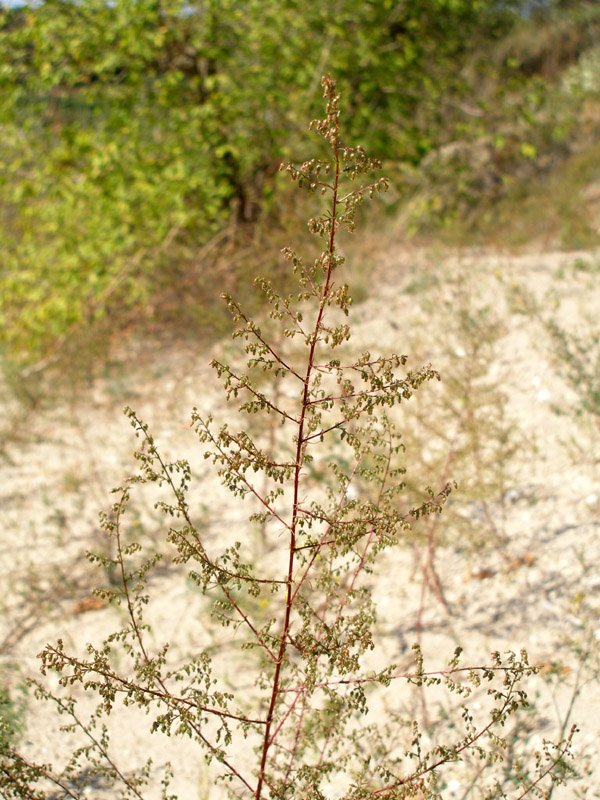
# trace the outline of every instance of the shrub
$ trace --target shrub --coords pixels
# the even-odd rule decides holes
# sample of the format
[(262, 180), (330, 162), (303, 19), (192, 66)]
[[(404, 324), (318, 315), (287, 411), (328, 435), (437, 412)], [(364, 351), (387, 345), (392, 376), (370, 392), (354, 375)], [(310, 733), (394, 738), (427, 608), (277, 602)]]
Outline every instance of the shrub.
[(301, 126), (306, 114), (317, 106), (320, 68), (335, 70), (352, 106), (347, 126), (381, 157), (416, 164), (428, 151), (470, 127), (470, 117), (458, 109), (468, 83), (457, 68), (479, 44), (484, 50), (519, 18), (505, 0), (407, 2), (393, 7), (385, 0), (345, 0), (299, 8), (297, 0), (247, 0), (242, 8), (237, 0), (146, 0), (113, 2), (48, 0), (16, 8), (0, 7), (0, 219), (3, 289), (0, 299), (0, 347), (12, 362), (41, 364), (50, 356), (70, 364), (64, 341), (77, 339), (93, 324), (98, 338), (142, 319), (172, 321), (174, 304), (189, 325), (204, 328), (193, 311), (200, 303), (209, 314), (212, 306), (202, 285), (203, 273), (216, 271), (208, 256), (215, 242), (236, 241), (243, 227), (274, 215), (286, 198), (277, 179), (278, 162), (302, 151)]
[[(250, 518), (264, 533), (264, 553), (251, 559), (249, 542), (235, 535), (215, 543), (195, 523), (190, 498), (191, 464), (164, 459), (146, 425), (131, 408), (125, 410), (142, 444), (136, 455), (141, 470), (117, 489), (112, 514), (101, 517), (115, 557), (89, 556), (92, 561), (121, 576), (120, 586), (97, 591), (126, 612), (122, 627), (83, 653), (72, 652), (62, 639), (41, 653), (42, 673), (55, 672), (66, 689), (82, 688), (99, 696), (99, 706), (86, 724), (73, 698), (54, 697), (38, 683), (37, 692), (55, 703), (86, 739), (62, 772), (35, 765), (11, 751), (4, 755), (7, 767), (0, 775), (4, 796), (41, 797), (48, 780), (69, 797), (82, 797), (86, 787), (118, 785), (123, 796), (139, 797), (150, 775), (150, 763), (136, 776), (120, 767), (109, 749), (104, 720), (120, 701), (152, 714), (152, 730), (193, 739), (234, 797), (307, 798), (438, 798), (445, 785), (444, 771), (463, 764), (476, 771), (480, 796), (504, 798), (507, 784), (519, 799), (565, 778), (571, 736), (534, 757), (508, 776), (495, 767), (506, 745), (501, 733), (508, 718), (528, 706), (521, 682), (534, 672), (525, 654), (493, 654), (487, 666), (462, 667), (459, 646), (445, 668), (427, 672), (419, 647), (414, 648), (414, 668), (408, 673), (382, 661), (373, 589), (390, 549), (405, 541), (420, 517), (440, 513), (453, 486), (429, 489), (422, 505), (402, 514), (396, 496), (403, 491), (404, 451), (392, 419), (393, 409), (440, 375), (429, 365), (405, 372), (405, 355), (344, 357), (351, 303), (348, 287), (338, 279), (343, 259), (338, 250), (339, 234), (354, 229), (354, 215), (362, 200), (386, 189), (385, 178), (350, 190), (345, 183), (378, 167), (360, 147), (345, 147), (339, 137), (339, 97), (331, 77), (322, 79), (327, 115), (311, 125), (329, 146), (330, 160), (312, 160), (284, 167), (298, 186), (330, 197), (329, 210), (309, 221), (310, 231), (326, 242), (313, 264), (288, 248), (283, 252), (298, 280), (298, 292), (284, 297), (268, 281), (259, 281), (269, 308), (269, 318), (258, 325), (230, 295), (225, 297), (245, 352), (245, 369), (214, 360), (228, 401), (236, 401), (242, 428), (228, 424), (218, 427), (194, 409), (193, 427), (227, 490), (252, 505)], [(145, 616), (152, 571), (161, 554), (145, 555), (145, 542), (133, 540), (125, 522), (131, 493), (144, 484), (157, 485), (157, 505), (171, 522), (166, 535), (176, 565), (184, 566), (203, 603), (207, 645), (181, 664), (172, 656), (168, 641), (155, 648)], [(438, 701), (447, 693), (458, 700), (450, 715), (424, 730), (403, 712), (400, 684), (430, 689)], [(271, 429), (250, 436), (248, 421), (256, 415), (279, 423), (275, 437)], [(223, 659), (234, 668), (238, 681), (232, 686), (224, 678)], [(166, 776), (161, 796), (169, 797)], [(216, 645), (229, 647), (223, 658)], [(227, 502), (213, 493), (213, 504)]]

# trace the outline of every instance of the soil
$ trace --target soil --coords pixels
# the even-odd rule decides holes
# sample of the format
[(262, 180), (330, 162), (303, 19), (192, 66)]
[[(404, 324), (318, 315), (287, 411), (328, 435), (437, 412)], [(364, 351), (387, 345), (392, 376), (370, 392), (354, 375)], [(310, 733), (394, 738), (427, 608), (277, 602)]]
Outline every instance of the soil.
[[(437, 481), (456, 480), (459, 488), (439, 522), (425, 521), (414, 537), (390, 552), (374, 584), (383, 652), (402, 669), (411, 669), (411, 644), (420, 641), (428, 670), (443, 668), (459, 643), (464, 649), (463, 664), (483, 664), (492, 651), (527, 651), (531, 663), (542, 668), (526, 687), (535, 710), (518, 731), (520, 746), (530, 753), (545, 739), (559, 738), (576, 722), (575, 753), (590, 775), (554, 792), (554, 800), (574, 797), (587, 785), (592, 798), (600, 785), (600, 417), (580, 411), (582, 387), (569, 382), (545, 323), (553, 319), (570, 334), (593, 335), (600, 306), (600, 253), (528, 252), (518, 256), (488, 252), (441, 253), (388, 247), (367, 277), (355, 266), (350, 277), (369, 284), (369, 296), (352, 310), (353, 348), (408, 353), (411, 366), (430, 361), (444, 377), (440, 386), (426, 385), (398, 419), (406, 428), (407, 464), (450, 465)], [(0, 486), (3, 611), (0, 638), (5, 679), (16, 687), (24, 676), (39, 676), (38, 652), (61, 637), (67, 649), (82, 650), (88, 642), (97, 644), (125, 619), (122, 607), (114, 609), (92, 593), (95, 586), (111, 587), (106, 576), (85, 559), (86, 550), (109, 555), (97, 515), (115, 500), (107, 493), (135, 471), (135, 434), (120, 409), (130, 405), (148, 425), (165, 459), (188, 458), (193, 471), (192, 510), (212, 546), (232, 535), (262, 557), (260, 533), (247, 521), (248, 511), (220, 486), (210, 462), (205, 461), (189, 420), (192, 407), (235, 424), (239, 417), (233, 406), (226, 406), (210, 359), (238, 359), (235, 343), (220, 343), (209, 352), (196, 352), (189, 342), (129, 342), (113, 357), (118, 364), (84, 391), (27, 415), (9, 401), (4, 410), (4, 443), (0, 465)], [(149, 734), (150, 718), (143, 713), (118, 706), (111, 719), (112, 751), (127, 770), (152, 757), (151, 783), (168, 760), (174, 767), (173, 793), (181, 800), (222, 797), (196, 746), (187, 739)], [(171, 638), (171, 656), (176, 661), (210, 643), (197, 594), (184, 572), (168, 561), (149, 583), (153, 598), (148, 611), (155, 643)], [(61, 723), (50, 703), (37, 702), (30, 691), (22, 751), (33, 760), (64, 763), (76, 736), (57, 732)], [(492, 386), (500, 425), (511, 447), (484, 444), (455, 458), (457, 442), (468, 436), (456, 421), (471, 418), (476, 429), (485, 423), (486, 407), (476, 408), (483, 385)], [(151, 506), (155, 496), (144, 490), (133, 499), (130, 530), (164, 551), (165, 519)], [(452, 765), (440, 790), (444, 800), (480, 797), (480, 786), (469, 793), (459, 766)], [(466, 359), (479, 370), (473, 385), (473, 407), (447, 379), (465, 374)], [(436, 715), (436, 703), (411, 695), (402, 705), (426, 722)], [(224, 681), (239, 681), (240, 663), (226, 653), (218, 660)], [(107, 797), (100, 783), (89, 782), (82, 796)], [(94, 704), (75, 687), (83, 711), (90, 712)], [(49, 689), (58, 689), (58, 679), (51, 672), (44, 678)], [(471, 346), (480, 336), (489, 336), (480, 350)], [(485, 478), (486, 493), (477, 490), (477, 477)], [(449, 401), (464, 411), (452, 418)], [(584, 356), (593, 370), (593, 353)], [(145, 797), (159, 797), (155, 787)]]

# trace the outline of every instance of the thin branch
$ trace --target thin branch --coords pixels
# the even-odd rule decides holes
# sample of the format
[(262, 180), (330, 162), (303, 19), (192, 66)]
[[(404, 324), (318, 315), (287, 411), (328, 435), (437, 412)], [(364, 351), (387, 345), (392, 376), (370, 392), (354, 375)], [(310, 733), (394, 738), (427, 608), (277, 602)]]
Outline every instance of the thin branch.
[[(130, 693), (135, 692), (141, 692), (164, 702), (174, 707), (179, 704), (213, 715), (238, 721), (249, 724), (264, 725), (265, 720), (249, 718), (227, 712), (220, 709), (201, 705), (192, 700), (172, 694), (165, 686), (163, 680), (157, 677), (157, 682), (161, 687), (161, 691), (132, 682), (111, 671), (102, 669), (97, 666), (86, 668), (87, 664), (74, 657), (66, 655), (63, 651), (52, 646), (46, 646), (46, 652), (52, 653), (78, 671), (90, 672), (122, 686), (113, 688), (117, 691)], [(147, 663), (151, 663), (148, 657), (146, 655)]]

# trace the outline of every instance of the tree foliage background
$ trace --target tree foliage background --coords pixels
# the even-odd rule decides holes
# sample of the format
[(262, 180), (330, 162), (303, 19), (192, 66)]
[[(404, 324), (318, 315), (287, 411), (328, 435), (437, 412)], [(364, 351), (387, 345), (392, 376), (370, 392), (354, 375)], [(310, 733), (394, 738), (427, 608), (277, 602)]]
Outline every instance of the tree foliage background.
[[(420, 166), (446, 143), (481, 136), (503, 116), (524, 120), (526, 130), (517, 132), (519, 159), (532, 160), (540, 145), (532, 140), (534, 125), (546, 143), (566, 135), (550, 114), (541, 126), (535, 112), (547, 101), (544, 55), (537, 64), (498, 47), (526, 23), (532, 4), (491, 0), (340, 0), (308, 4), (293, 0), (82, 0), (46, 0), (40, 4), (15, 8), (0, 7), (0, 215), (2, 294), (0, 304), (0, 346), (5, 358), (24, 363), (46, 358), (71, 332), (108, 319), (113, 330), (133, 318), (159, 318), (179, 294), (193, 290), (194, 279), (210, 280), (210, 263), (198, 257), (204, 246), (227, 229), (277, 223), (287, 191), (278, 179), (278, 164), (292, 153), (303, 155), (303, 122), (318, 110), (320, 74), (331, 71), (350, 106), (348, 137), (391, 166), (400, 195), (421, 179)], [(461, 175), (457, 191), (469, 199), (476, 189)], [(530, 87), (519, 105), (509, 102), (512, 89)], [(499, 138), (497, 151), (506, 154), (505, 139)], [(561, 9), (542, 5), (545, 16)], [(582, 3), (579, 26), (587, 25)]]

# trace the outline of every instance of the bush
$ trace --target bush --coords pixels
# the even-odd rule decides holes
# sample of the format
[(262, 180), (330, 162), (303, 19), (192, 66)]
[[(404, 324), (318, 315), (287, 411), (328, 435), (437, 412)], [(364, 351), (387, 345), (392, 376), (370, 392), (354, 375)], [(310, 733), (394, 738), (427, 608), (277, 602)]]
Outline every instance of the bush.
[(297, 0), (249, 0), (241, 7), (237, 0), (74, 2), (50, 0), (18, 9), (0, 8), (0, 167), (3, 294), (0, 300), (0, 346), (15, 361), (40, 360), (60, 347), (65, 336), (80, 338), (81, 330), (109, 319), (113, 329), (131, 319), (163, 317), (169, 306), (195, 292), (211, 307), (196, 284), (212, 266), (203, 249), (217, 237), (235, 239), (240, 229), (275, 211), (283, 199), (276, 173), (280, 160), (303, 153), (301, 129), (305, 115), (317, 107), (320, 68), (335, 70), (353, 105), (348, 121), (352, 134), (380, 157), (415, 163), (434, 146), (442, 129), (457, 126), (439, 111), (445, 94), (464, 91), (463, 80), (454, 67), (487, 34), (493, 38), (514, 18), (498, 0), (407, 2), (392, 9), (387, 1), (345, 0), (302, 7)]
[[(339, 97), (332, 78), (322, 78), (327, 115), (311, 124), (330, 149), (329, 160), (312, 159), (284, 169), (302, 189), (330, 196), (328, 211), (308, 221), (310, 232), (324, 240), (323, 250), (312, 264), (290, 249), (283, 251), (299, 283), (294, 295), (281, 295), (269, 281), (260, 281), (270, 316), (259, 324), (230, 295), (225, 297), (245, 352), (245, 368), (239, 369), (217, 359), (213, 363), (229, 401), (237, 401), (236, 424), (217, 427), (195, 409), (191, 418), (206, 458), (214, 463), (225, 489), (251, 506), (250, 520), (264, 531), (264, 552), (252, 559), (250, 543), (233, 532), (215, 544), (195, 523), (190, 497), (191, 469), (189, 462), (164, 460), (146, 424), (130, 409), (125, 410), (142, 444), (137, 454), (140, 471), (118, 488), (111, 514), (101, 517), (114, 557), (90, 556), (91, 560), (121, 577), (120, 585), (97, 593), (125, 611), (125, 623), (98, 646), (89, 644), (84, 653), (72, 652), (61, 639), (41, 653), (42, 673), (55, 672), (64, 688), (98, 694), (99, 706), (86, 723), (72, 697), (53, 699), (84, 740), (62, 772), (32, 764), (13, 751), (8, 752), (0, 786), (7, 797), (41, 797), (48, 780), (70, 797), (83, 797), (88, 787), (116, 785), (123, 796), (139, 798), (150, 775), (150, 763), (136, 776), (120, 767), (109, 749), (104, 720), (121, 701), (151, 714), (153, 732), (191, 738), (235, 797), (306, 798), (440, 798), (447, 770), (470, 770), (483, 797), (525, 797), (561, 781), (567, 776), (571, 736), (519, 761), (517, 770), (502, 771), (503, 729), (508, 718), (528, 707), (522, 682), (534, 672), (525, 655), (493, 653), (487, 666), (461, 666), (459, 646), (443, 669), (426, 670), (419, 648), (414, 646), (414, 668), (406, 673), (391, 662), (384, 666), (373, 591), (389, 550), (406, 540), (419, 518), (440, 513), (453, 485), (429, 489), (422, 505), (402, 514), (396, 498), (403, 491), (404, 451), (393, 422), (393, 409), (440, 375), (429, 365), (405, 372), (406, 355), (346, 357), (351, 303), (348, 287), (338, 279), (343, 259), (337, 247), (340, 233), (353, 230), (355, 213), (362, 200), (386, 189), (385, 178), (352, 190), (345, 183), (378, 167), (360, 147), (345, 147), (339, 137)], [(209, 643), (182, 664), (171, 656), (168, 638), (155, 649), (145, 615), (151, 576), (161, 554), (146, 555), (146, 542), (133, 539), (125, 521), (131, 494), (142, 485), (157, 485), (157, 506), (170, 521), (166, 535), (174, 564), (184, 567), (204, 606), (203, 628)], [(451, 713), (425, 729), (404, 713), (399, 691), (402, 683), (458, 700)], [(248, 433), (250, 419), (277, 420), (277, 435)], [(225, 680), (225, 666), (233, 667), (233, 686)], [(228, 501), (214, 492), (210, 500), (217, 506)], [(39, 695), (52, 700), (50, 692), (37, 683)], [(166, 775), (161, 796), (169, 797)]]

